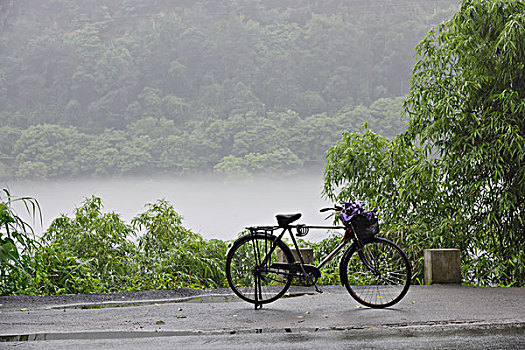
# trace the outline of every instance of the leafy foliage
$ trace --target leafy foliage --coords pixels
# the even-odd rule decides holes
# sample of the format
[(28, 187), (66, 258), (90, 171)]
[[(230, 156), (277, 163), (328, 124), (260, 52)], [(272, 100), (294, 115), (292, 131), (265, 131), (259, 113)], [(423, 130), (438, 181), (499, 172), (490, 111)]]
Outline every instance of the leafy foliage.
[(206, 241), (199, 235), (182, 226), (182, 218), (166, 200), (160, 200), (155, 203), (148, 205), (148, 210), (144, 213), (139, 215), (132, 220), (132, 225), (137, 229), (145, 230), (144, 234), (139, 238), (139, 245), (142, 254), (141, 273), (146, 281), (149, 288), (172, 288), (186, 286), (201, 288), (206, 287), (220, 287), (225, 284), (224, 275), (224, 263), (227, 247), (224, 242), (217, 240)]
[(2, 189), (0, 196), (0, 293), (9, 293), (15, 288), (20, 287), (24, 288), (25, 284), (15, 287), (6, 282), (6, 281), (15, 275), (22, 275), (27, 278), (27, 272), (26, 272), (28, 260), (33, 252), (38, 248), (33, 236), (33, 230), (15, 211), (14, 206), (17, 202), (23, 204), (28, 213), (34, 217), (38, 214), (41, 219), (39, 203), (35, 199), (28, 197), (13, 197), (10, 193), (8, 189)]
[[(76, 272), (84, 263), (86, 267), (85, 272), (89, 272), (94, 284), (100, 284), (96, 289), (101, 290), (119, 290), (133, 285), (132, 276), (136, 273), (137, 267), (134, 261), (137, 250), (135, 245), (127, 239), (132, 233), (131, 227), (127, 225), (114, 213), (101, 213), (102, 203), (100, 198), (92, 197), (85, 201), (83, 205), (75, 210), (75, 217), (71, 219), (65, 215), (55, 219), (43, 237), (43, 244), (51, 249), (44, 251), (43, 259), (49, 259), (48, 254), (57, 254), (53, 258), (70, 257), (69, 259), (57, 259), (57, 262), (61, 262), (72, 268), (71, 272), (61, 280), (66, 287), (69, 283), (68, 278), (81, 275)], [(59, 267), (57, 263), (49, 265)], [(87, 279), (87, 275), (82, 279)]]
[[(40, 241), (26, 239), (18, 241), (33, 248), (19, 255), (14, 245), (2, 250), (2, 257), (1, 294), (39, 294), (48, 295), (61, 294), (109, 292), (187, 287), (198, 288), (223, 287), (225, 283), (224, 278), (224, 262), (227, 248), (226, 243), (218, 240), (206, 240), (182, 226), (181, 218), (175, 211), (172, 205), (163, 200), (149, 205), (147, 212), (137, 215), (132, 221), (132, 225), (125, 224), (116, 213), (104, 213), (101, 198), (91, 197), (75, 210), (75, 216), (71, 218), (64, 216), (55, 219)], [(11, 228), (7, 237), (2, 236), (3, 247), (12, 242), (9, 237), (20, 237)], [(30, 228), (11, 213), (10, 216), (23, 227)], [(142, 235), (135, 241), (135, 229), (142, 231)]]
[(415, 278), (421, 278), (421, 257), (423, 248), (457, 247), (463, 251), (464, 276), (468, 282), (492, 285), (521, 285), (525, 283), (523, 269), (517, 262), (523, 259), (525, 174), (523, 164), (525, 153), (525, 27), (525, 6), (522, 1), (487, 1), (465, 0), (455, 17), (431, 30), (417, 47), (418, 61), (414, 68), (411, 91), (405, 101), (405, 109), (410, 119), (407, 131), (391, 141), (369, 131), (362, 134), (346, 132), (341, 141), (329, 151), (326, 162), (324, 194), (336, 201), (359, 198), (383, 209), (386, 230), (405, 242), (412, 257), (416, 262)]
[[(439, 187), (432, 163), (426, 159), (424, 152), (415, 146), (406, 146), (397, 140), (389, 140), (365, 128), (364, 133), (346, 132), (338, 144), (330, 149), (327, 155), (323, 191), (326, 196), (337, 203), (359, 199), (367, 202), (369, 209), (380, 208), (381, 236), (392, 240), (402, 246), (414, 265), (413, 278), (423, 280), (423, 248), (434, 247), (443, 236), (431, 234), (432, 225), (442, 225), (442, 199), (439, 194)], [(453, 242), (452, 236), (448, 236), (448, 242)], [(425, 211), (419, 211), (421, 206), (425, 206)]]

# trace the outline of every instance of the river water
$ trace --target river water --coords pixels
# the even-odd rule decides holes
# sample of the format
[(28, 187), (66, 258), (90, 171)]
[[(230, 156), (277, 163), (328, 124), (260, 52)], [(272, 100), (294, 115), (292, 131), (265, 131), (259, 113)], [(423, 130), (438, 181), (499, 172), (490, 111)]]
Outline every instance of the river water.
[[(322, 174), (312, 174), (280, 179), (271, 179), (225, 180), (219, 177), (157, 178), (136, 178), (66, 180), (38, 182), (6, 182), (2, 188), (8, 187), (13, 196), (29, 196), (37, 199), (42, 209), (43, 226), (36, 222), (33, 226), (36, 233), (40, 234), (47, 229), (52, 220), (62, 214), (72, 217), (75, 208), (81, 206), (84, 200), (93, 195), (101, 198), (106, 212), (114, 211), (120, 214), (122, 219), (129, 223), (134, 216), (145, 211), (145, 204), (164, 198), (174, 205), (177, 212), (182, 215), (184, 225), (207, 239), (216, 238), (227, 240), (234, 239), (246, 226), (263, 225), (274, 225), (276, 221), (274, 215), (280, 213), (302, 213), (303, 217), (297, 222), (315, 225), (331, 224), (331, 220), (325, 221), (326, 213), (320, 214), (318, 208), (331, 205), (321, 197), (322, 181)], [(306, 238), (313, 241), (318, 241), (326, 237), (326, 232), (312, 231)], [(16, 210), (23, 217), (27, 217), (19, 205)]]

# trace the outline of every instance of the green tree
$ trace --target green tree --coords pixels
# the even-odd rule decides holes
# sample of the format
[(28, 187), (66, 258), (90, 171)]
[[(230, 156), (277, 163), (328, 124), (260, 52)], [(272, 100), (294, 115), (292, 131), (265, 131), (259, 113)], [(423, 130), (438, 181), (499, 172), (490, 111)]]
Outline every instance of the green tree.
[(443, 173), (445, 189), (455, 194), (453, 203), (468, 219), (468, 225), (455, 225), (455, 229), (466, 233), (465, 237), (470, 243), (470, 253), (495, 262), (497, 268), (491, 273), (487, 273), (484, 281), (493, 284), (525, 283), (524, 269), (519, 267), (524, 258), (525, 216), (525, 2), (500, 0), (494, 1), (464, 0), (457, 14), (450, 20), (432, 29), (416, 49), (419, 57), (412, 79), (412, 88), (406, 100), (406, 109), (411, 118), (406, 138), (410, 142), (421, 142), (429, 154), (434, 152), (439, 157), (436, 163)]
[(171, 204), (165, 200), (159, 200), (152, 204), (147, 204), (147, 211), (133, 218), (132, 223), (134, 228), (142, 233), (138, 241), (141, 254), (141, 276), (138, 282), (143, 285), (160, 289), (184, 286), (191, 286), (199, 288), (206, 287), (221, 287), (225, 285), (224, 272), (224, 258), (227, 248), (224, 242), (216, 240), (206, 241), (198, 234), (184, 227), (182, 223), (182, 218)]
[(63, 215), (53, 221), (43, 237), (44, 248), (37, 255), (36, 259), (48, 263), (42, 267), (35, 266), (35, 280), (44, 282), (45, 293), (71, 293), (82, 292), (84, 287), (87, 292), (106, 291), (118, 291), (134, 288), (133, 280), (136, 276), (137, 264), (133, 261), (138, 252), (136, 247), (129, 239), (133, 232), (131, 226), (125, 224), (117, 213), (102, 213), (103, 205), (100, 198), (94, 196), (85, 200), (82, 206), (75, 210), (75, 216), (71, 218)]
[(194, 240), (201, 237), (199, 235), (192, 232), (182, 225), (182, 217), (176, 212), (174, 207), (170, 203), (165, 200), (159, 200), (154, 203), (147, 204), (147, 211), (136, 216), (132, 222), (133, 227), (138, 231), (144, 231), (139, 240), (139, 246), (143, 249), (146, 254), (154, 254), (163, 253), (170, 249), (175, 244), (179, 244), (183, 243), (187, 240)]
[[(310, 167), (311, 162), (320, 163), (327, 148), (340, 137), (341, 118), (345, 129), (356, 130), (366, 121), (379, 133), (392, 138), (399, 128), (390, 99), (408, 92), (409, 72), (413, 62), (412, 48), (433, 23), (439, 23), (457, 0), (418, 1), (400, 0), (396, 2), (375, 0), (371, 6), (368, 0), (330, 0), (324, 7), (316, 0), (269, 2), (231, 1), (216, 5), (206, 1), (116, 0), (110, 4), (100, 1), (50, 0), (36, 4), (20, 1), (0, 36), (0, 125), (26, 130), (37, 125), (53, 124), (66, 128), (73, 126), (86, 138), (77, 151), (63, 154), (63, 142), (45, 144), (37, 134), (33, 139), (46, 150), (41, 153), (18, 149), (22, 154), (15, 165), (3, 160), (0, 172), (5, 175), (35, 178), (111, 174), (163, 169), (211, 171), (214, 165), (228, 155), (269, 154), (279, 149), (289, 149)], [(134, 142), (137, 122), (148, 117), (172, 120), (180, 134)], [(273, 116), (289, 111), (305, 122), (284, 125)], [(125, 142), (107, 143), (106, 135), (110, 130), (125, 131)], [(34, 147), (26, 142), (28, 134), (24, 131), (21, 137), (28, 148)], [(386, 99), (372, 106), (379, 97)]]
[(411, 91), (405, 101), (405, 109), (410, 118), (407, 131), (393, 141), (387, 141), (366, 132), (361, 136), (347, 133), (339, 144), (330, 150), (325, 173), (325, 194), (334, 200), (363, 199), (384, 209), (386, 225), (410, 243), (418, 243), (407, 247), (419, 258), (422, 248), (457, 247), (462, 248), (465, 279), (469, 282), (493, 285), (525, 285), (524, 255), (525, 219), (525, 50), (525, 5), (523, 1), (496, 1), (464, 0), (457, 14), (451, 19), (432, 29), (417, 47), (418, 61), (414, 68)]
[(293, 174), (299, 172), (303, 165), (303, 163), (293, 152), (286, 148), (282, 148), (269, 153), (250, 153), (241, 157), (237, 157), (232, 155), (224, 157), (219, 163), (213, 167), (216, 172), (224, 174), (229, 177), (249, 175), (257, 175), (282, 176), (286, 174)]
[(81, 133), (74, 127), (63, 127), (56, 125), (45, 124), (33, 126), (23, 131), (14, 146), (14, 151), (17, 154), (15, 164), (18, 168), (17, 175), (22, 178), (33, 178), (49, 176), (54, 177), (78, 174), (80, 170), (77, 158), (83, 147), (85, 147), (89, 137), (85, 134)]
[(458, 240), (453, 232), (447, 231), (448, 235), (435, 235), (433, 231), (446, 229), (453, 218), (444, 211), (446, 199), (440, 196), (440, 189), (433, 163), (427, 159), (423, 150), (415, 146), (407, 146), (398, 140), (390, 140), (367, 129), (362, 133), (349, 131), (344, 133), (342, 139), (329, 150), (326, 161), (323, 192), (328, 198), (337, 203), (359, 199), (366, 202), (370, 208), (379, 208), (382, 230), (381, 234), (399, 243), (406, 251), (413, 264), (413, 275), (416, 281), (423, 281), (423, 248), (436, 248), (452, 244)]

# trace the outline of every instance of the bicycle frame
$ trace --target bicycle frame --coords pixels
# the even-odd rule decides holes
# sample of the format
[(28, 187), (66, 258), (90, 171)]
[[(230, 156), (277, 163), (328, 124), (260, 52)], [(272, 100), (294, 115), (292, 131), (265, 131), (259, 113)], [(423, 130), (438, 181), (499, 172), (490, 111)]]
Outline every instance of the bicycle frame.
[(338, 254), (350, 241), (356, 235), (350, 234), (352, 227), (338, 226), (319, 226), (297, 225), (290, 225), (286, 227), (274, 226), (264, 226), (248, 227), (251, 234), (263, 231), (267, 234), (269, 230), (272, 232), (282, 227), (282, 232), (277, 236), (276, 236), (269, 251), (261, 263), (261, 267), (265, 265), (275, 249), (277, 241), (281, 240), (287, 231), (289, 232), (291, 238), (299, 259), (301, 269), (303, 274), (306, 275), (306, 272), (303, 266), (305, 263), (301, 253), (295, 236), (292, 232), (292, 229), (297, 229), (298, 227), (310, 229), (325, 229), (330, 230), (341, 229), (345, 229), (345, 235), (341, 243), (316, 266), (319, 271)]

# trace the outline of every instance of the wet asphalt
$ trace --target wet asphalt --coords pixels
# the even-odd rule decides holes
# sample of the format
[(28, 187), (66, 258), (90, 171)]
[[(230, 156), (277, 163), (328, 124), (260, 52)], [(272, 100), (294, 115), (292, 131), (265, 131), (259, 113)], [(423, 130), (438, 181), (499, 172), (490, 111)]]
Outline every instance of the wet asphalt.
[(525, 288), (488, 288), (453, 285), (435, 285), (431, 286), (413, 286), (401, 302), (387, 309), (369, 309), (356, 303), (342, 286), (323, 287), (324, 293), (318, 294), (311, 288), (293, 288), (288, 296), (255, 311), (253, 306), (230, 295), (228, 290), (195, 291), (187, 290), (47, 297), (0, 297), (0, 348), (76, 348), (80, 349), (103, 348), (169, 348), (258, 349), (270, 344), (277, 349), (302, 349), (329, 346), (333, 348), (358, 348), (485, 349), (525, 349)]

